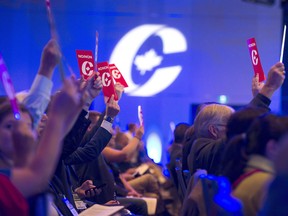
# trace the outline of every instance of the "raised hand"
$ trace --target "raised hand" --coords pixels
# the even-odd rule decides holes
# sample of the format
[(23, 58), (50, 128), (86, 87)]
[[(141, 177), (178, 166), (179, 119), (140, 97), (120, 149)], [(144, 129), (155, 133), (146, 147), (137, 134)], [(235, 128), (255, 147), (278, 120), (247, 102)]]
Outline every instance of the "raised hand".
[(87, 89), (89, 99), (93, 99), (92, 100), (99, 95), (103, 87), (101, 79), (99, 72), (97, 72), (86, 81), (84, 82), (87, 82), (87, 87), (86, 91)]
[(80, 87), (80, 82), (75, 79), (75, 77), (70, 77), (72, 78), (66, 79), (64, 81), (63, 86), (61, 90), (54, 96), (50, 107), (50, 111), (51, 115), (57, 116), (59, 118), (59, 122), (63, 121), (63, 122), (65, 126), (65, 133), (66, 133), (70, 130), (77, 118), (87, 97), (87, 94), (85, 94), (86, 87)]
[(124, 91), (124, 86), (121, 84), (117, 82), (116, 84), (115, 82), (114, 88), (115, 86), (115, 91), (118, 97), (118, 101), (120, 101), (121, 98)]
[(26, 113), (22, 113), (22, 117), (23, 118), (18, 121), (15, 120), (13, 124), (12, 136), (13, 140), (14, 152), (13, 159), (14, 163), (14, 167), (21, 167), (26, 166), (29, 162), (29, 161), (34, 154), (36, 150), (36, 135), (32, 129), (32, 125), (30, 121), (26, 121), (30, 119), (30, 116)]
[(38, 137), (41, 137), (42, 132), (44, 129), (46, 125), (48, 118), (49, 117), (45, 114), (43, 114), (39, 123), (36, 129)]
[(85, 103), (85, 105), (83, 108), (87, 111), (88, 111), (90, 106), (92, 102), (100, 93), (103, 87), (101, 79), (99, 72), (97, 72), (87, 80), (84, 80), (83, 76), (80, 80), (80, 84), (82, 88), (84, 87), (86, 88), (87, 96)]
[(40, 63), (39, 74), (42, 74), (48, 77), (49, 78), (51, 78), (52, 74), (52, 72), (57, 65), (59, 63), (62, 56), (59, 46), (56, 40), (51, 38), (44, 48), (42, 52), (41, 61)]
[(110, 101), (109, 99), (106, 105), (106, 113), (105, 111), (106, 116), (108, 116), (112, 118), (115, 118), (120, 111), (120, 108), (117, 102), (117, 101), (114, 100), (114, 95), (112, 95), (110, 99)]
[(141, 140), (144, 134), (144, 128), (145, 127), (141, 126), (140, 127), (136, 129), (135, 136), (137, 138), (140, 140)]
[(269, 98), (271, 98), (275, 91), (280, 88), (284, 81), (285, 77), (285, 67), (283, 63), (279, 62), (272, 66), (268, 73), (268, 76), (266, 82), (263, 87), (259, 92)]
[(258, 74), (252, 78), (252, 94), (254, 98), (260, 91), (263, 87), (264, 86), (264, 82), (259, 82), (259, 76)]
[(76, 81), (75, 76), (68, 79), (64, 79), (63, 86), (60, 92), (58, 92), (53, 98), (48, 113), (49, 118), (40, 139), (34, 157), (31, 158), (31, 162), (22, 169), (12, 169), (11, 180), (15, 186), (19, 189), (22, 194), (26, 197), (42, 192), (45, 188), (54, 171), (62, 149), (62, 141), (65, 136), (70, 130), (75, 122), (81, 110), (85, 100), (85, 88), (80, 88), (80, 83)]
[[(116, 92), (118, 98), (117, 99), (118, 103), (119, 102), (121, 98), (124, 91), (124, 87), (123, 85), (119, 83), (115, 83), (114, 88), (115, 88), (115, 92)], [(105, 96), (104, 95), (104, 100), (106, 104), (109, 100), (109, 97)]]

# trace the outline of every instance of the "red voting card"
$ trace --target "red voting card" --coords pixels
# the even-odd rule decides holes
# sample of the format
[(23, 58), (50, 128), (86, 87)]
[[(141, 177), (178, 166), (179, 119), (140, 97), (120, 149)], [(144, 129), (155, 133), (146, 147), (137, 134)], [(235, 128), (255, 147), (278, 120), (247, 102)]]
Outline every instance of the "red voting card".
[(104, 96), (108, 97), (109, 99), (113, 94), (115, 100), (118, 100), (118, 97), (115, 91), (114, 84), (114, 83), (111, 72), (109, 68), (109, 63), (107, 62), (102, 62), (97, 64), (97, 68), (101, 78), (103, 87), (103, 92)]
[(255, 76), (258, 74), (259, 78), (259, 82), (261, 82), (265, 80), (266, 79), (265, 76), (261, 63), (259, 53), (257, 47), (255, 38), (251, 38), (247, 40), (247, 43), (253, 67)]
[(80, 50), (76, 50), (76, 52), (78, 63), (79, 68), (81, 76), (86, 80), (90, 77), (94, 75), (94, 60), (93, 56), (92, 51)]
[(121, 84), (125, 87), (128, 87), (128, 85), (125, 80), (121, 73), (115, 65), (116, 64), (109, 64), (109, 67), (112, 75), (116, 83), (117, 82)]

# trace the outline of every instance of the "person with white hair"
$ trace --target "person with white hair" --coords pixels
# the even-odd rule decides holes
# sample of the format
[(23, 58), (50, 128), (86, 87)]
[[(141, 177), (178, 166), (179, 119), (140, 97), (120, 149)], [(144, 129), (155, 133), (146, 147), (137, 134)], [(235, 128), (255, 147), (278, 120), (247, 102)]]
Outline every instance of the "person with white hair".
[(215, 174), (217, 173), (218, 162), (220, 163), (221, 158), (218, 153), (221, 149), (223, 147), (222, 143), (225, 138), (226, 130), (226, 125), (230, 116), (234, 111), (234, 109), (228, 106), (219, 104), (209, 104), (204, 107), (199, 113), (196, 117), (194, 124), (196, 136), (197, 138), (194, 143), (192, 147), (191, 151), (189, 155), (189, 170), (193, 173), (198, 169), (204, 169), (208, 171), (208, 173)]
[[(194, 142), (188, 157), (188, 164), (190, 172), (193, 173), (198, 169), (205, 169), (210, 174), (219, 174), (220, 169), (219, 166), (226, 139), (225, 138), (227, 122), (234, 110), (230, 107), (225, 105), (217, 104), (213, 104), (205, 105), (195, 118), (194, 126), (197, 139)], [(275, 91), (279, 89), (284, 81), (285, 77), (285, 67), (283, 63), (279, 62), (272, 66), (268, 73), (267, 82), (263, 85), (259, 85), (258, 93), (253, 91), (254, 98), (252, 100), (247, 106), (264, 108), (268, 112), (270, 111), (269, 106), (271, 102), (271, 98)]]

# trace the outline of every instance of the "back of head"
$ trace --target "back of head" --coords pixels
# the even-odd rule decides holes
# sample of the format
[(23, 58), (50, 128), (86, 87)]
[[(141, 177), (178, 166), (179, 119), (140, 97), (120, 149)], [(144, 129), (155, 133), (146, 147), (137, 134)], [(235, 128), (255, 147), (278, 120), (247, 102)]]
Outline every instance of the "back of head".
[(287, 117), (283, 117), (277, 116), (273, 114), (267, 114), (262, 116), (261, 116), (254, 121), (247, 132), (247, 142), (246, 153), (249, 155), (253, 154), (257, 154), (265, 156), (266, 154), (266, 146), (269, 140), (273, 140), (277, 141), (288, 131), (287, 122)]
[(216, 102), (205, 102), (200, 104), (197, 106), (196, 113), (196, 117), (200, 111), (207, 105), (214, 104), (220, 104)]
[(16, 96), (17, 100), (21, 103), (24, 101), (27, 96), (28, 96), (29, 92), (28, 90), (23, 90), (25, 91), (17, 92), (15, 96)]
[(128, 123), (126, 127), (127, 130), (133, 133), (136, 131), (137, 127), (135, 123)]
[(115, 143), (117, 147), (117, 148), (121, 149), (125, 147), (129, 142), (129, 140), (127, 136), (126, 137), (125, 133), (121, 132), (118, 132), (115, 137)]
[(184, 137), (185, 139), (185, 134), (187, 129), (189, 128), (189, 124), (185, 123), (180, 123), (176, 125), (174, 132), (174, 142), (177, 143), (182, 143), (185, 141)]
[(195, 130), (194, 125), (190, 125), (192, 126), (188, 126), (190, 127), (186, 130), (184, 138), (185, 142), (185, 143), (190, 141), (190, 140), (194, 139), (195, 135)]
[(236, 181), (243, 172), (250, 155), (254, 154), (261, 155), (266, 157), (266, 147), (269, 140), (273, 140), (278, 141), (288, 130), (288, 117), (281, 117), (271, 114), (265, 114), (258, 117), (256, 117), (248, 129), (246, 133), (239, 134), (232, 137), (228, 142), (225, 147), (225, 148), (222, 160), (222, 174), (228, 177), (232, 183), (233, 182)]
[(226, 126), (227, 122), (231, 115), (234, 111), (234, 109), (228, 106), (220, 104), (208, 104), (203, 107), (203, 108), (198, 114), (195, 119), (194, 125), (195, 129), (195, 133), (197, 137), (210, 138), (212, 138), (210, 133), (208, 129), (210, 125), (221, 125)]
[(221, 160), (220, 169), (221, 175), (223, 175), (227, 177), (230, 181), (232, 183), (235, 181), (242, 175), (248, 159), (247, 155), (245, 153), (245, 147), (247, 142), (246, 139), (246, 134), (242, 133), (234, 136), (231, 138), (229, 140), (225, 145), (223, 153)]
[(9, 100), (7, 96), (0, 96), (0, 105), (3, 103), (8, 101)]
[(234, 136), (238, 134), (245, 133), (248, 129), (249, 127), (256, 118), (262, 115), (267, 112), (266, 110), (262, 108), (250, 107), (246, 107), (239, 110), (232, 114), (228, 121), (227, 126), (227, 131), (226, 136), (228, 140), (232, 138)]

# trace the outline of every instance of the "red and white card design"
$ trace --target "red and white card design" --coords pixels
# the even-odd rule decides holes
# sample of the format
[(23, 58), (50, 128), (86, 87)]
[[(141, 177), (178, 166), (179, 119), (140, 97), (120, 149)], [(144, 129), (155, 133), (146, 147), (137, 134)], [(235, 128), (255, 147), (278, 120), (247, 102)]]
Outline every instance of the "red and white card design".
[(255, 38), (251, 38), (247, 40), (247, 43), (253, 67), (255, 76), (258, 74), (259, 78), (259, 82), (261, 82), (265, 80), (266, 79), (265, 76), (261, 63), (259, 53), (257, 47)]
[(142, 108), (140, 104), (138, 107), (138, 117), (140, 125), (140, 126), (144, 126), (144, 122)]
[(115, 80), (116, 84), (117, 82), (123, 85), (125, 87), (123, 88), (128, 87), (128, 85), (125, 80), (118, 68), (117, 68), (115, 64), (109, 64), (109, 67), (114, 80)]
[(88, 50), (76, 50), (76, 52), (78, 63), (79, 68), (81, 76), (86, 80), (90, 77), (94, 75), (94, 60), (92, 51)]
[(113, 94), (115, 100), (118, 100), (118, 97), (115, 91), (114, 84), (114, 83), (111, 72), (109, 67), (109, 63), (107, 62), (102, 62), (97, 64), (97, 69), (100, 74), (100, 75), (102, 82), (103, 88), (103, 92), (104, 96), (108, 97), (109, 99)]

